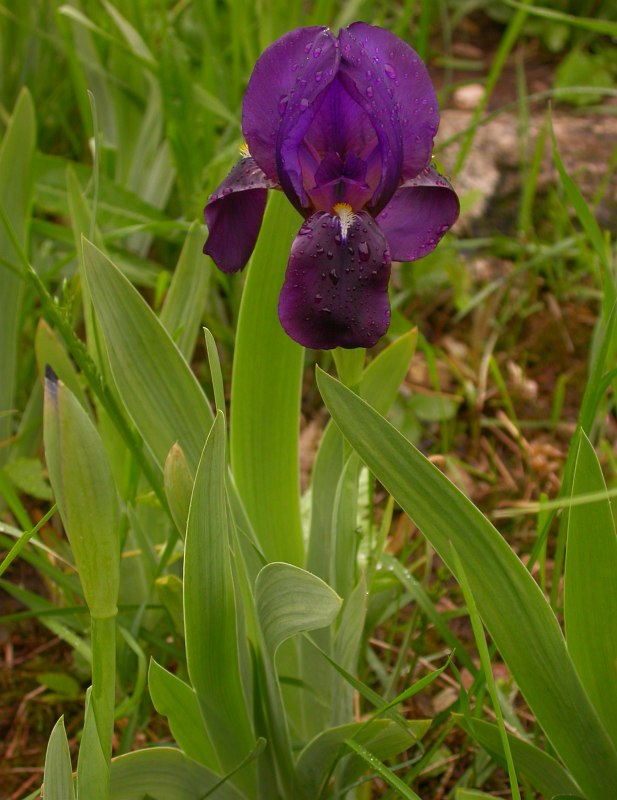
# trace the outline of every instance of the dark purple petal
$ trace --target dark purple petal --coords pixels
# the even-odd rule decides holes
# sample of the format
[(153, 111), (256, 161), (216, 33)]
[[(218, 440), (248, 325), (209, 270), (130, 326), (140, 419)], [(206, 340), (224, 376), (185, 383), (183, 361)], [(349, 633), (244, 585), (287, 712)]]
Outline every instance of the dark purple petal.
[(341, 224), (338, 217), (325, 212), (317, 212), (304, 222), (293, 245), (279, 302), (279, 316), (282, 326), (290, 337), (304, 346), (317, 349), (371, 347), (383, 336), (389, 326), (390, 310), (387, 288), (390, 274), (390, 256), (385, 238), (374, 219), (365, 212), (359, 212), (348, 227), (346, 241), (341, 234)]
[(219, 269), (225, 272), (233, 272), (243, 268), (249, 259), (254, 248), (261, 225), (266, 203), (268, 189), (277, 188), (277, 183), (267, 178), (252, 158), (248, 157), (241, 160), (234, 168), (211, 196), (204, 210), (205, 219), (210, 233), (202, 251), (211, 257)]
[(243, 101), (242, 129), (252, 155), (269, 179), (277, 180), (277, 140), (283, 115), (293, 115), (294, 120), (301, 116), (308, 114), (307, 126), (315, 109), (316, 99), (333, 79), (338, 65), (338, 42), (328, 29), (320, 27), (307, 27), (292, 31), (279, 39), (267, 48), (255, 64)]
[(430, 166), (416, 177), (406, 182), (399, 188), (383, 211), (378, 215), (377, 220), (388, 242), (393, 260), (402, 261), (411, 261), (421, 258), (432, 251), (446, 232), (457, 220), (459, 213), (459, 200), (454, 190), (446, 179)]
[(337, 77), (333, 81), (324, 93), (322, 102), (305, 136), (305, 141), (320, 157), (324, 157), (329, 153), (336, 153), (344, 159), (350, 152), (363, 159), (372, 151), (377, 141), (377, 133), (367, 112), (353, 99)]
[(337, 203), (345, 203), (356, 209), (361, 209), (372, 194), (371, 187), (366, 183), (367, 169), (367, 163), (350, 152), (346, 157), (344, 161), (338, 154), (328, 153), (321, 162), (315, 172), (312, 181), (315, 185), (310, 188), (305, 185), (313, 207), (317, 210), (328, 211), (330, 214)]
[(371, 204), (382, 208), (401, 181), (416, 176), (429, 164), (434, 138), (439, 122), (436, 95), (424, 63), (411, 47), (387, 30), (359, 22), (340, 31), (341, 57), (340, 78), (353, 98), (362, 106), (372, 119), (380, 139), (383, 160), (381, 184)]

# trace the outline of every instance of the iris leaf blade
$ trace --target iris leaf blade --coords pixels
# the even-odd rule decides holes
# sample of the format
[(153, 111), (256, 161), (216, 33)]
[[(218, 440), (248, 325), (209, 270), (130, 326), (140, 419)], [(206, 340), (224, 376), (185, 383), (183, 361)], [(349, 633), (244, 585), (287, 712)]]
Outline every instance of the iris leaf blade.
[[(617, 587), (615, 581), (617, 570), (617, 538), (610, 500), (607, 498), (598, 502), (571, 506), (568, 511), (566, 565), (564, 593), (564, 614), (568, 648), (586, 690), (611, 736), (617, 743)], [(571, 496), (604, 492), (606, 488), (601, 468), (592, 445), (586, 435), (581, 430), (575, 463)]]
[(292, 242), (302, 222), (297, 212), (281, 192), (271, 192), (258, 242), (251, 261), (243, 293), (237, 332), (232, 383), (230, 439), (232, 468), (238, 490), (268, 560), (278, 560), (300, 565), (304, 561), (300, 511), (298, 447), (301, 384), (304, 350), (284, 333), (278, 319), (277, 306)]
[[(32, 166), (36, 134), (36, 124), (33, 100), (25, 88), (19, 96), (8, 127), (0, 145), (0, 205), (22, 249), (26, 249), (32, 197)], [(17, 376), (17, 360), (21, 309), (25, 283), (19, 272), (20, 260), (14, 249), (7, 230), (0, 226), (0, 256), (13, 267), (16, 272), (0, 263), (0, 321), (0, 443), (9, 439), (13, 426), (12, 412), (14, 408)], [(8, 461), (9, 449), (4, 447), (0, 449), (0, 466)]]
[[(178, 749), (166, 747), (156, 747), (126, 754), (111, 760), (110, 800), (143, 800), (144, 795), (167, 800), (193, 800), (202, 796), (221, 781), (221, 777), (202, 765), (192, 760)], [(215, 797), (219, 800), (246, 800), (246, 796), (228, 782), (218, 788)]]
[(196, 761), (214, 770), (218, 769), (218, 761), (202, 719), (198, 699), (193, 689), (178, 677), (151, 659), (148, 675), (148, 682), (151, 699), (158, 713), (163, 714), (167, 719), (172, 733), (176, 741), (186, 755)]
[(50, 736), (46, 752), (44, 776), (44, 794), (45, 800), (74, 800), (75, 796), (69, 747), (62, 716), (54, 727)]
[(185, 360), (157, 317), (140, 295), (112, 262), (96, 246), (83, 239), (85, 270), (90, 293), (104, 336), (114, 381), (123, 403), (158, 465), (163, 468), (168, 452), (176, 441), (181, 445), (191, 471), (195, 470), (213, 418), (211, 409), (200, 386)]
[[(513, 734), (508, 731), (508, 739), (513, 758), (518, 770), (530, 781), (533, 786), (545, 796), (550, 797), (557, 793), (579, 793), (579, 789), (572, 778), (556, 759), (530, 742), (528, 742)], [(454, 714), (454, 720), (466, 731), (484, 748), (499, 759), (505, 760), (498, 727), (494, 724), (483, 720), (470, 718), (466, 719), (463, 715)]]
[[(246, 754), (253, 748), (254, 742), (240, 673), (236, 611), (229, 541), (229, 524), (225, 486), (225, 426), (223, 416), (219, 412), (206, 442), (196, 474), (189, 512), (185, 545), (184, 578), (184, 609), (187, 662), (191, 683), (196, 692), (207, 729), (222, 767), (227, 772), (237, 767), (238, 754)], [(253, 778), (252, 770), (244, 770), (237, 775), (238, 784), (250, 790)]]
[[(577, 675), (558, 624), (541, 591), (520, 561), (492, 525), (450, 481), (398, 432), (359, 398), (325, 373), (319, 372), (318, 383), (327, 406), (340, 429), (364, 461), (419, 527), (454, 574), (450, 541), (454, 544), (463, 563), (482, 618), (523, 693), (555, 748), (576, 780), (592, 800), (617, 793), (617, 754)], [(599, 772), (595, 767), (599, 751), (604, 768)]]
[(210, 266), (202, 253), (202, 247), (204, 234), (202, 225), (195, 221), (191, 226), (180, 255), (160, 316), (161, 321), (172, 338), (185, 359), (190, 363), (199, 333), (199, 325), (205, 308), (210, 281)]

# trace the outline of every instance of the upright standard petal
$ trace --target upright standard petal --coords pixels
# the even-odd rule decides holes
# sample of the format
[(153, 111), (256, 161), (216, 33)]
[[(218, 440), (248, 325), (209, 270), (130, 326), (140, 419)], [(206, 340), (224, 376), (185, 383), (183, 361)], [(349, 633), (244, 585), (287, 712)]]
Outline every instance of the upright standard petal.
[(387, 330), (390, 319), (390, 309), (387, 289), (390, 273), (390, 256), (385, 238), (374, 219), (365, 212), (360, 212), (347, 221), (342, 231), (340, 217), (324, 212), (317, 212), (304, 222), (293, 245), (279, 302), (279, 318), (284, 329), (291, 338), (306, 347), (318, 349), (372, 347)]
[(334, 77), (338, 64), (338, 42), (328, 29), (320, 27), (308, 27), (291, 31), (269, 46), (255, 64), (243, 101), (242, 129), (252, 155), (265, 174), (272, 180), (278, 180), (277, 153), (277, 143), (283, 115), (292, 116), (294, 120), (301, 116), (314, 113), (316, 99)]
[(225, 272), (233, 272), (243, 268), (249, 259), (254, 248), (261, 226), (267, 198), (267, 190), (279, 186), (276, 182), (267, 178), (251, 156), (242, 159), (234, 168), (211, 196), (204, 210), (205, 220), (209, 230), (209, 235), (202, 251), (211, 257), (218, 268)]
[(443, 236), (457, 220), (460, 208), (458, 198), (450, 183), (430, 165), (416, 177), (404, 183), (396, 192), (384, 210), (378, 215), (377, 220), (388, 242), (393, 260), (400, 261), (413, 261), (430, 253), (437, 245)]
[[(429, 164), (434, 139), (439, 123), (437, 100), (431, 81), (423, 61), (411, 47), (389, 31), (358, 21), (340, 32), (341, 53), (340, 77), (349, 91), (373, 119), (384, 143), (382, 183), (373, 201), (374, 206), (383, 207), (400, 181), (415, 177)], [(401, 142), (402, 151), (398, 164), (399, 152), (392, 142), (397, 139)]]
[(325, 92), (321, 103), (302, 142), (299, 153), (303, 174), (303, 186), (315, 209), (331, 211), (336, 202), (349, 203), (353, 208), (361, 209), (373, 194), (381, 178), (381, 155), (376, 131), (366, 112), (351, 97), (336, 77)]

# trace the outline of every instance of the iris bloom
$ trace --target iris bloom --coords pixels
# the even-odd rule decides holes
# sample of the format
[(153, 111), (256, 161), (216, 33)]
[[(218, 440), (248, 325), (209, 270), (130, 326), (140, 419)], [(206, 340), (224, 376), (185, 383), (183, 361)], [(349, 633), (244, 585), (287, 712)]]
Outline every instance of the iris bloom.
[(389, 31), (360, 22), (341, 30), (337, 38), (328, 28), (310, 27), (293, 30), (267, 48), (256, 63), (243, 102), (242, 127), (247, 144), (244, 156), (209, 199), (204, 212), (210, 235), (204, 248), (222, 271), (233, 272), (244, 267), (254, 248), (262, 221), (268, 189), (281, 189), (304, 218), (291, 250), (278, 308), (281, 324), (289, 336), (304, 346), (318, 349), (370, 347), (386, 332), (391, 317), (387, 290), (391, 260), (412, 261), (430, 253), (459, 216), (459, 201), (450, 184), (431, 166), (431, 153), (439, 119), (435, 93), (423, 62), (413, 49)]

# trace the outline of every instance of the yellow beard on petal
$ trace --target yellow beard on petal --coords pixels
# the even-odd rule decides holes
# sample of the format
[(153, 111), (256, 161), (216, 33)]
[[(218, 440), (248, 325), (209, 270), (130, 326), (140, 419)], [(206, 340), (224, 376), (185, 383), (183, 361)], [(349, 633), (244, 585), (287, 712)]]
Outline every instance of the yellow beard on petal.
[(239, 151), (242, 158), (246, 158), (250, 157), (250, 153), (249, 148), (246, 142), (243, 142), (239, 147)]
[(341, 231), (341, 235), (344, 242), (347, 240), (347, 233), (352, 224), (356, 221), (356, 216), (351, 206), (347, 203), (338, 203), (334, 205), (333, 210), (334, 214), (337, 215), (340, 221)]

